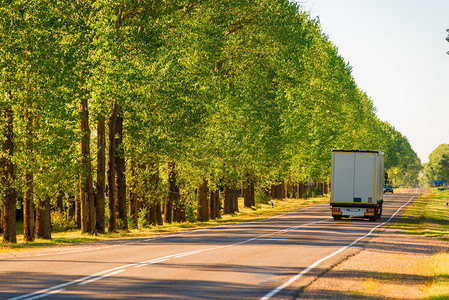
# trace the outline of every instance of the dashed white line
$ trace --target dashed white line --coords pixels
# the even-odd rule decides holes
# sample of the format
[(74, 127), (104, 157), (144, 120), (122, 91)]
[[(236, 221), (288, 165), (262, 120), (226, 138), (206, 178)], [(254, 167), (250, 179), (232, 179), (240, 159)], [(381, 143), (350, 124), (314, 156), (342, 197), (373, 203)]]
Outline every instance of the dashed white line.
[(205, 250), (199, 250), (195, 251), (192, 251), (184, 253), (179, 254), (174, 256), (174, 258), (179, 258), (192, 255), (197, 254), (198, 254), (204, 251)]
[(90, 279), (89, 280), (78, 283), (78, 285), (83, 285), (91, 283), (96, 281), (102, 279), (115, 275), (122, 272), (126, 271), (126, 269), (121, 269), (114, 272), (108, 273), (101, 276), (97, 276)]
[(167, 261), (170, 259), (168, 258), (155, 258), (157, 259), (153, 259), (148, 261), (138, 263), (136, 266), (133, 267), (138, 268), (145, 266), (162, 262)]

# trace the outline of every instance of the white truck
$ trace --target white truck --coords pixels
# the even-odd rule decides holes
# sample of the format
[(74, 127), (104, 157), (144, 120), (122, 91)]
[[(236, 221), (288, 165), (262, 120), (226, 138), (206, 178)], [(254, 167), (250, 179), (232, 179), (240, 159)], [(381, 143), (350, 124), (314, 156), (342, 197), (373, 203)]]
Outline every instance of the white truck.
[(332, 150), (331, 186), (330, 201), (330, 206), (333, 218), (338, 221), (343, 217), (359, 217), (368, 218), (372, 221), (379, 219), (382, 214), (383, 195), (384, 173), (384, 153), (379, 151), (365, 150)]

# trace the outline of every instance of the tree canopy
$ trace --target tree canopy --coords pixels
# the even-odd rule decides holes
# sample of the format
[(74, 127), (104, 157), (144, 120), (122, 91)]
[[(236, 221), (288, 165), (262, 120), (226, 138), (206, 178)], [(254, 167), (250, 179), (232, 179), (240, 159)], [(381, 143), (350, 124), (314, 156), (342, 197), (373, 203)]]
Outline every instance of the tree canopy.
[[(105, 216), (93, 214), (95, 199), (104, 199), (102, 186), (108, 187), (109, 220), (118, 218), (120, 226), (127, 227), (126, 214), (146, 211), (148, 218), (176, 193), (174, 210), (179, 209), (185, 214), (195, 207), (195, 189), (204, 183), (212, 190), (244, 181), (256, 184), (259, 190), (282, 181), (305, 182), (310, 177), (318, 182), (327, 182), (330, 174), (330, 149), (378, 149), (386, 153), (386, 168), (395, 184), (415, 185), (421, 163), (405, 137), (390, 125), (378, 119), (372, 100), (358, 88), (351, 74), (351, 67), (339, 54), (337, 48), (322, 31), (319, 23), (300, 10), (298, 5), (285, 0), (243, 0), (91, 1), (87, 0), (72, 2), (46, 0), (33, 2), (9, 1), (0, 7), (0, 109), (12, 112), (13, 137), (4, 133), (8, 122), (2, 119), (0, 141), (4, 144), (10, 139), (14, 146), (14, 154), (2, 149), (2, 158), (14, 164), (16, 176), (9, 181), (21, 200), (32, 190), (31, 204), (47, 213), (63, 200), (66, 214), (80, 223), (82, 231), (94, 233), (96, 220)], [(108, 156), (107, 183), (103, 180), (105, 156)], [(133, 198), (141, 204), (129, 210)], [(108, 230), (116, 230), (113, 223)]]

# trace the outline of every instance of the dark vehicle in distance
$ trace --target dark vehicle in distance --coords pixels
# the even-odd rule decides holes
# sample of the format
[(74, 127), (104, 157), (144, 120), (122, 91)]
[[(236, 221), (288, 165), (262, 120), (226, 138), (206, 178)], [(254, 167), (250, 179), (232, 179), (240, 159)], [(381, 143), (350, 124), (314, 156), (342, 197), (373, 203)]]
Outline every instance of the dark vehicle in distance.
[(393, 193), (393, 187), (390, 185), (385, 185), (384, 188), (384, 193), (390, 192)]

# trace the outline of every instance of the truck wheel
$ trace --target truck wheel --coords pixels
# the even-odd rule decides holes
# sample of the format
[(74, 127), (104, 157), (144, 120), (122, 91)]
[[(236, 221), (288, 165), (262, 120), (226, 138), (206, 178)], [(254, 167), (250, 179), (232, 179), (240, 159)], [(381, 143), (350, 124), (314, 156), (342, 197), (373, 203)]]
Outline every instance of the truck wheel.
[(382, 214), (382, 205), (378, 210), (377, 219), (380, 219)]
[(340, 220), (343, 218), (340, 216), (334, 216), (334, 218), (333, 216), (334, 220)]
[(372, 216), (374, 217), (369, 217), (369, 220), (372, 221), (376, 221), (377, 220), (377, 216)]

